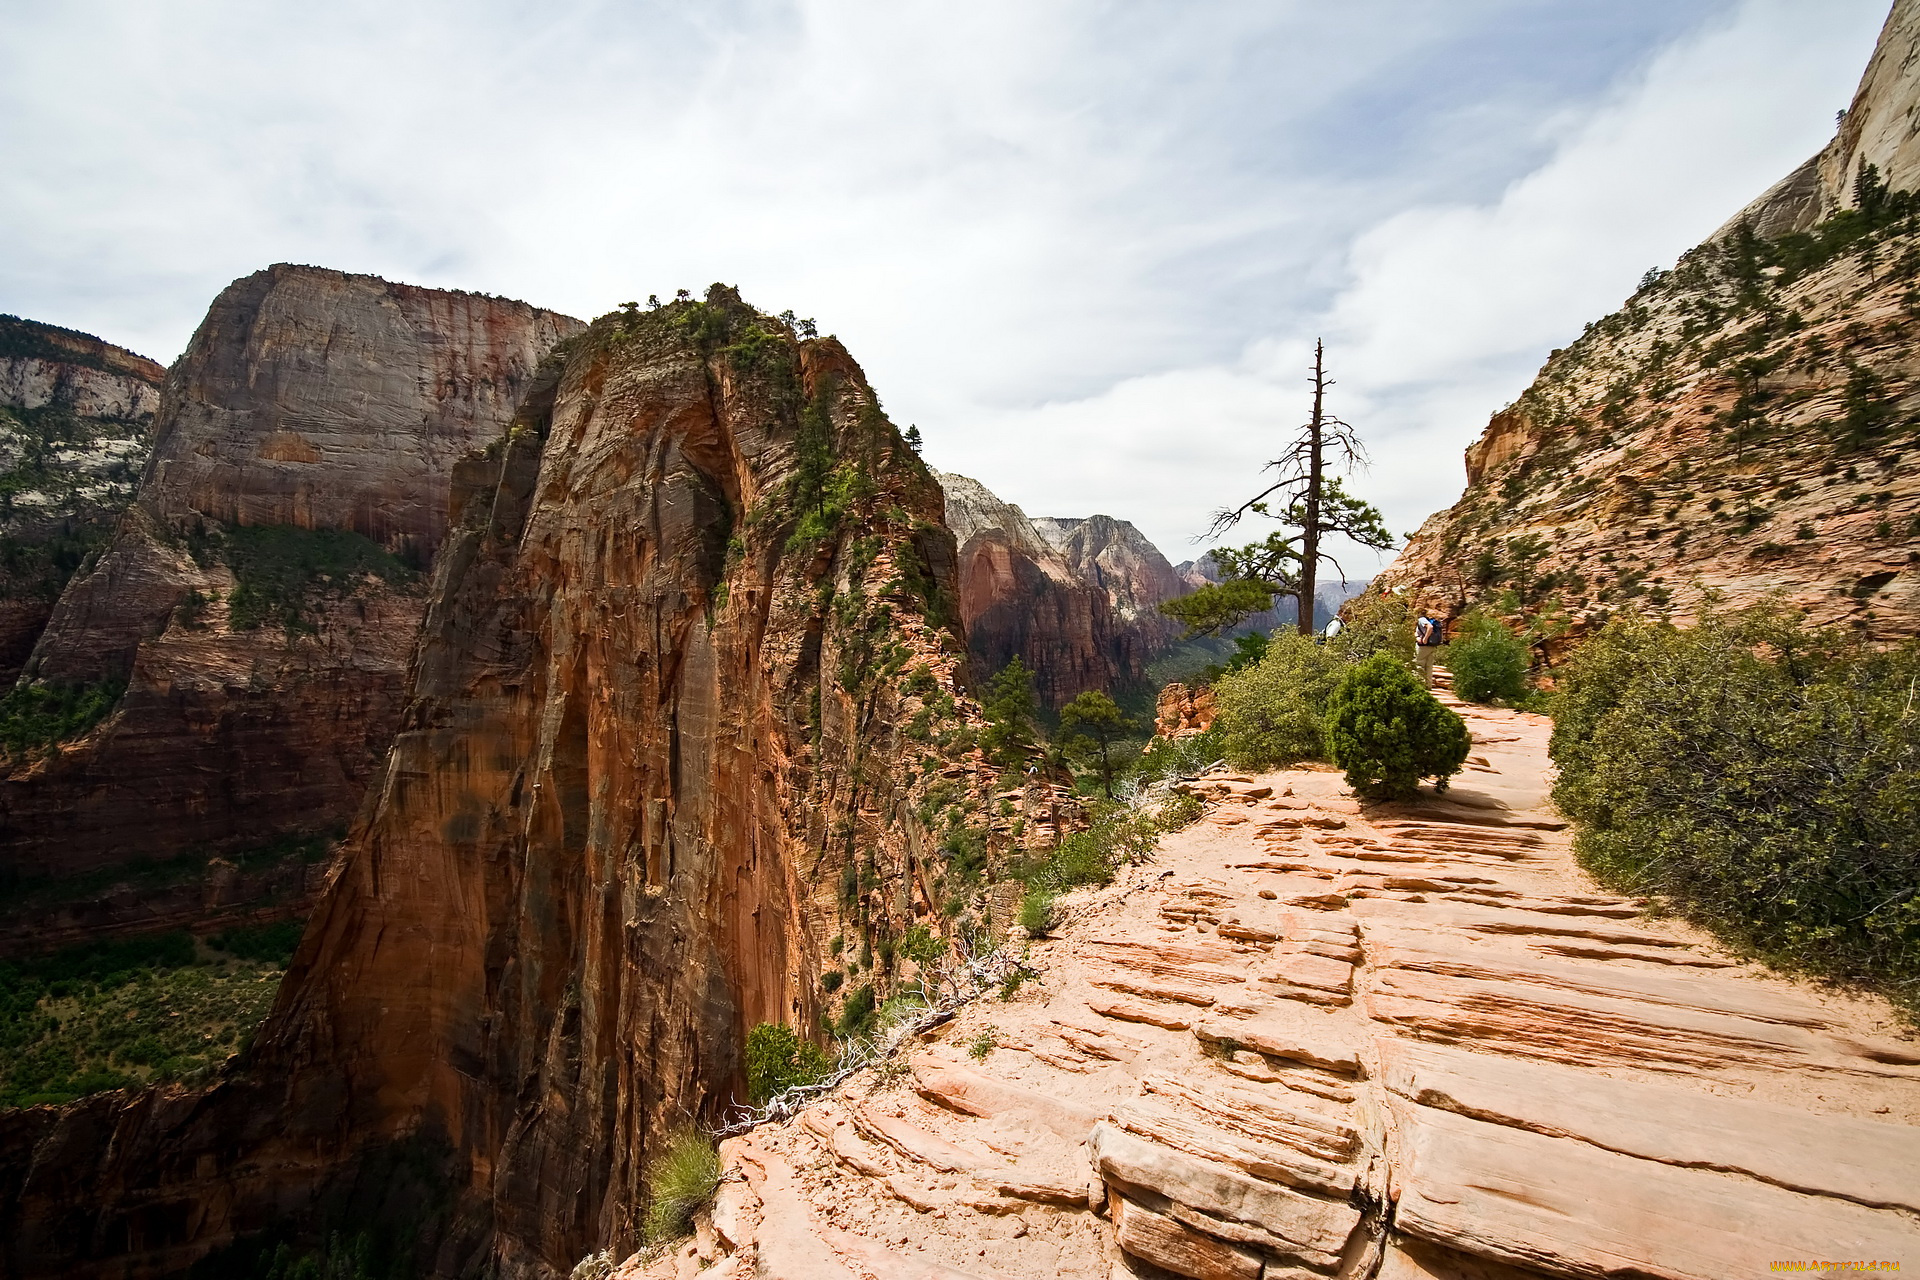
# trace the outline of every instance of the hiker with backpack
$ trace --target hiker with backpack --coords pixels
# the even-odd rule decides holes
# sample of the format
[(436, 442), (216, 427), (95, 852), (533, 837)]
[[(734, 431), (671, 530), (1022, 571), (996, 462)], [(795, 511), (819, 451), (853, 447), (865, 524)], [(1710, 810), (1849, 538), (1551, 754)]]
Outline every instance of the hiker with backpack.
[(1445, 642), (1444, 626), (1441, 620), (1423, 611), (1416, 622), (1415, 635), (1417, 665), (1426, 687), (1431, 689), (1433, 685), (1433, 666), (1439, 651)]

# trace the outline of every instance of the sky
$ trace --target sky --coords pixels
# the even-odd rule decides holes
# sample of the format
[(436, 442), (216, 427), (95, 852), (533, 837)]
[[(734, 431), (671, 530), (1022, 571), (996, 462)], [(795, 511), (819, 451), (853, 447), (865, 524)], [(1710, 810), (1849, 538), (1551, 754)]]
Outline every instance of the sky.
[[(896, 423), (920, 426), (929, 463), (975, 477), (1032, 515), (1108, 514), (1134, 521), (1175, 562), (1197, 555), (1210, 513), (1261, 488), (1260, 469), (1305, 416), (1312, 341), (1328, 342), (1332, 409), (1359, 429), (1373, 461), (1348, 487), (1379, 504), (1397, 535), (1454, 501), (1465, 481), (1460, 452), (1560, 347), (1826, 142), (1867, 61), (1887, 0), (969, 0), (712, 0), (696, 5), (655, 0), (330, 0), (0, 0), (0, 310), (83, 330), (171, 362), (221, 287), (275, 261), (301, 262), (510, 296), (589, 319), (631, 299), (726, 281), (762, 310), (810, 316), (854, 352)], [(1358, 577), (1381, 563), (1365, 551), (1343, 562)]]

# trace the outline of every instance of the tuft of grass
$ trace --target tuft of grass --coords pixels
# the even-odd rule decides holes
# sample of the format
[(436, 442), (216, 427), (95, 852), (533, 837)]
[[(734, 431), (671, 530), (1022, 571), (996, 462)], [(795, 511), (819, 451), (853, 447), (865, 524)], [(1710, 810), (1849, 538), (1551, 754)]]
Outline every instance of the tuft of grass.
[(998, 1029), (990, 1025), (983, 1028), (968, 1042), (968, 1054), (973, 1060), (980, 1061), (991, 1055), (998, 1046)]
[(1022, 899), (1017, 922), (1033, 939), (1045, 936), (1055, 923), (1057, 894), (1043, 884), (1033, 884), (1028, 887)]
[(644, 1229), (649, 1244), (678, 1239), (691, 1231), (694, 1214), (709, 1201), (722, 1176), (719, 1158), (712, 1138), (690, 1125), (670, 1133), (659, 1153), (649, 1160), (644, 1170), (648, 1199)]

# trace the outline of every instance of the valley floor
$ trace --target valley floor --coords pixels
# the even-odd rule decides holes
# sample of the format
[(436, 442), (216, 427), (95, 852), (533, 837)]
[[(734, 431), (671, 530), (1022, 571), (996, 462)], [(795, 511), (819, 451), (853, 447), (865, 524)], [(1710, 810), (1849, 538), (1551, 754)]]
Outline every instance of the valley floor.
[(1721, 952), (1701, 934), (1592, 887), (1573, 863), (1568, 832), (1549, 806), (1545, 718), (1456, 704), (1475, 734), (1474, 757), (1447, 797), (1362, 810), (1333, 771), (1306, 770), (1202, 780), (1210, 811), (1112, 888), (1082, 902), (1031, 958), (1040, 975), (1009, 1000), (983, 999), (931, 1034), (904, 1070), (869, 1072), (788, 1124), (764, 1126), (721, 1147), (728, 1177), (695, 1239), (622, 1275), (920, 1280), (1002, 1277), (1378, 1277), (1651, 1276), (1716, 1280), (1773, 1274), (1783, 1262), (1920, 1264), (1920, 1045), (1902, 1036), (1886, 1004), (1791, 982)]

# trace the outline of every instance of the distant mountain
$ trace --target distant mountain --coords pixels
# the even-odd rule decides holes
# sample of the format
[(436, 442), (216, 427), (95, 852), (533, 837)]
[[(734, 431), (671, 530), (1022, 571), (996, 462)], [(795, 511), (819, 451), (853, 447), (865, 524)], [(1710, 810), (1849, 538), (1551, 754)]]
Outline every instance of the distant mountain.
[(946, 494), (948, 522), (959, 546), (961, 609), (976, 675), (984, 679), (1017, 656), (1035, 672), (1037, 689), (1048, 706), (1058, 707), (1085, 689), (1117, 690), (1143, 681), (1148, 660), (1177, 642), (1182, 628), (1158, 612), (1158, 604), (1190, 589), (1157, 548), (1130, 523), (1107, 516), (1028, 518), (1019, 507), (1001, 500), (977, 480), (953, 474), (935, 472)]

